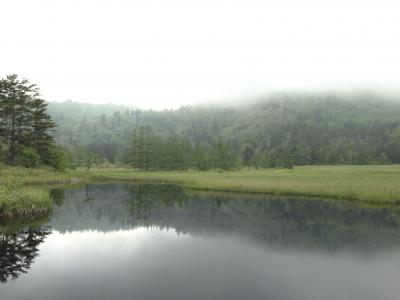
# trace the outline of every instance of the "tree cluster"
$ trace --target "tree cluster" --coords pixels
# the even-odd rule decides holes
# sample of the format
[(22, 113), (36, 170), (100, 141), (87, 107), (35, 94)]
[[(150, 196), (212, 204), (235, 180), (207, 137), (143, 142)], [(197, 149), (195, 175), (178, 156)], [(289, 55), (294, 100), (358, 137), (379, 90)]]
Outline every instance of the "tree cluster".
[(20, 80), (16, 75), (8, 75), (7, 77), (0, 80), (0, 160), (13, 165), (21, 164), (27, 167), (34, 167), (40, 164), (45, 164), (50, 165), (56, 168), (60, 168), (61, 155), (56, 148), (54, 140), (50, 132), (56, 125), (55, 123), (47, 112), (47, 103), (40, 96), (38, 87), (25, 79)]
[(188, 138), (183, 134), (180, 136), (172, 135), (165, 139), (154, 134), (150, 126), (141, 126), (134, 131), (132, 146), (130, 156), (130, 163), (135, 169), (144, 170), (185, 170), (189, 169), (206, 170), (210, 169), (219, 170), (229, 170), (237, 167), (237, 158), (233, 152), (229, 144), (222, 141), (222, 139), (218, 139), (209, 149), (203, 147), (198, 143), (193, 147)]
[[(135, 109), (111, 105), (88, 105), (71, 102), (49, 104), (49, 111), (59, 126), (55, 137), (57, 142), (68, 148), (74, 161), (85, 151), (111, 163), (126, 163), (132, 161), (131, 154), (132, 134), (140, 128), (149, 126), (155, 139), (152, 143), (163, 143), (157, 149), (173, 148), (168, 141), (175, 145), (182, 139), (191, 145), (191, 157), (198, 157), (198, 161), (207, 161), (198, 169), (212, 168), (212, 153), (220, 137), (244, 166), (255, 167), (291, 167), (295, 165), (330, 164), (381, 164), (400, 163), (400, 101), (373, 94), (345, 95), (281, 93), (261, 99), (248, 104), (234, 107), (220, 106), (189, 106), (174, 110), (153, 111)], [(164, 153), (162, 168), (172, 168), (175, 155), (170, 159)]]

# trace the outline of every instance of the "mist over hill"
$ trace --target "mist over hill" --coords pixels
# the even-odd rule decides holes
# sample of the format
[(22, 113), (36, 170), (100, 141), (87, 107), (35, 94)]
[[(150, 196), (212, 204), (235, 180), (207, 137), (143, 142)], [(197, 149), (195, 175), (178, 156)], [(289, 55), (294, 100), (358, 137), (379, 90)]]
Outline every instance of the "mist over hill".
[(122, 106), (86, 104), (69, 101), (61, 103), (49, 102), (48, 111), (58, 125), (55, 135), (56, 142), (76, 155), (80, 151), (88, 151), (112, 163), (124, 163), (128, 161), (135, 130), (142, 126), (149, 126), (154, 134), (164, 140), (181, 138), (187, 140), (193, 148), (197, 145), (209, 150), (219, 138), (227, 143), (234, 154), (234, 158), (248, 165), (280, 166), (289, 156), (295, 165), (314, 164), (359, 164), (382, 163), (400, 163), (400, 102), (392, 96), (364, 92), (351, 94), (318, 93), (277, 93), (272, 95), (250, 99), (235, 105), (225, 104), (184, 106), (176, 110), (141, 110)]

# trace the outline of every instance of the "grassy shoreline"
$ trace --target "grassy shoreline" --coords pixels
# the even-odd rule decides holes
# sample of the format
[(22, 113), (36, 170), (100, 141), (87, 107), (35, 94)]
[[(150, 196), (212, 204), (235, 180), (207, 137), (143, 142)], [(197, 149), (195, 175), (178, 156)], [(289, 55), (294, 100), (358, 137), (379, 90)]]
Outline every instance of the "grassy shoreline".
[(84, 178), (71, 177), (69, 173), (59, 173), (46, 169), (29, 169), (17, 167), (10, 167), (0, 166), (0, 220), (18, 219), (33, 220), (48, 213), (52, 209), (53, 201), (49, 192), (51, 186), (57, 186), (75, 183), (84, 181)]
[(205, 172), (191, 171), (164, 171), (140, 172), (129, 170), (109, 170), (105, 171), (97, 170), (91, 171), (89, 175), (92, 180), (139, 181), (152, 181), (179, 184), (187, 188), (202, 190), (236, 192), (313, 197), (317, 197), (378, 203), (400, 203), (400, 165), (391, 165), (389, 166), (311, 166), (297, 167), (292, 170), (283, 169), (249, 170), (234, 171), (218, 173), (209, 171)]
[(140, 181), (174, 183), (190, 189), (227, 192), (253, 193), (337, 199), (386, 204), (400, 203), (400, 165), (391, 165), (389, 166), (311, 166), (297, 167), (292, 170), (283, 169), (247, 170), (225, 172), (199, 171), (157, 171), (141, 172), (128, 169), (94, 169), (89, 172), (83, 171), (71, 171), (60, 173), (42, 169), (33, 169), (1, 167), (0, 172), (0, 220), (6, 218), (12, 219), (20, 217), (33, 219), (50, 211), (52, 207), (52, 201), (49, 191), (49, 186), (58, 186), (102, 180), (111, 181)]

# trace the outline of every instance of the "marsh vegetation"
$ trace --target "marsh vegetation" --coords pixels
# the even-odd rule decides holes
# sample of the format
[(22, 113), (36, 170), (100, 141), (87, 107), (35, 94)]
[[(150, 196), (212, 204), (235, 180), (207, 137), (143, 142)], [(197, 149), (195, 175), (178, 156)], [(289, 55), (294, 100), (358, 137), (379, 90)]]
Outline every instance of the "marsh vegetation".
[(67, 173), (56, 172), (50, 169), (31, 169), (20, 167), (11, 167), (0, 165), (0, 219), (33, 219), (47, 214), (51, 209), (53, 205), (53, 200), (50, 193), (51, 188), (55, 186), (70, 184), (82, 181), (82, 178), (70, 178)]

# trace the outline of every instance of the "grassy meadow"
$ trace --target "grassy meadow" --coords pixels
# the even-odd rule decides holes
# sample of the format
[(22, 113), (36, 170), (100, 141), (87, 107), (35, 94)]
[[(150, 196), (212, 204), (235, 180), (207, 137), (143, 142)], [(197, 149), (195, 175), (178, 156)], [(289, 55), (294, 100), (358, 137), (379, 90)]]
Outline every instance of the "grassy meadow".
[(51, 209), (53, 202), (50, 196), (49, 189), (50, 186), (68, 184), (84, 180), (83, 179), (73, 178), (67, 173), (59, 173), (46, 169), (31, 169), (16, 167), (8, 167), (0, 165), (0, 219), (14, 219), (19, 218), (28, 219), (32, 219), (45, 214)]
[(297, 196), (322, 197), (338, 199), (391, 203), (400, 202), (400, 165), (386, 165), (384, 166), (312, 166), (296, 167), (291, 170), (285, 169), (247, 170), (224, 172), (220, 173), (209, 171), (205, 172), (193, 171), (163, 171), (141, 172), (124, 169), (96, 170), (91, 171), (89, 177), (94, 180), (121, 180), (152, 181), (174, 183), (180, 184), (188, 188), (205, 190), (275, 194)]
[(31, 169), (4, 167), (0, 167), (0, 218), (14, 218), (18, 217), (33, 218), (46, 213), (50, 210), (53, 202), (49, 193), (50, 187), (92, 181), (148, 181), (164, 183), (174, 183), (190, 189), (203, 190), (251, 193), (262, 193), (282, 195), (313, 197), (362, 201), (372, 203), (400, 203), (400, 165), (387, 165), (385, 166), (312, 166), (296, 167), (292, 170), (284, 169), (268, 169), (264, 170), (246, 169), (238, 171), (217, 172), (209, 171), (135, 171), (127, 168), (93, 169), (88, 172), (82, 170), (70, 171), (63, 173), (54, 172), (47, 169)]

